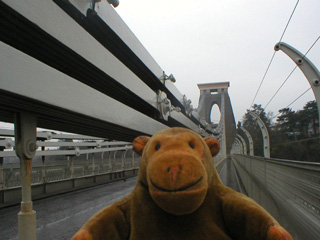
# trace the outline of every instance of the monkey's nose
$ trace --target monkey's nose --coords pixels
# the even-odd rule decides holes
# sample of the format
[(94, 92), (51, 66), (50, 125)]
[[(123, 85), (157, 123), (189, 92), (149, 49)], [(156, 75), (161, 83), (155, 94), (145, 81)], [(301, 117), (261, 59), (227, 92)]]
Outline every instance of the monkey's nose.
[(176, 187), (176, 183), (178, 179), (180, 174), (183, 169), (181, 165), (176, 166), (168, 167), (167, 171), (169, 175), (171, 186), (174, 189)]

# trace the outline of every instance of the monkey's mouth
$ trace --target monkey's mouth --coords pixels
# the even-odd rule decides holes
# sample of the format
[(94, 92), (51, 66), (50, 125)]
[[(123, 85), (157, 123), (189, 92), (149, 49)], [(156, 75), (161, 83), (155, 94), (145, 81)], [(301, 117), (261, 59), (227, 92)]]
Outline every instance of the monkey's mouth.
[(203, 180), (203, 177), (200, 177), (199, 179), (192, 183), (186, 186), (176, 189), (168, 189), (160, 187), (156, 184), (155, 184), (151, 178), (150, 179), (151, 184), (157, 189), (164, 192), (181, 192), (186, 190), (196, 185)]

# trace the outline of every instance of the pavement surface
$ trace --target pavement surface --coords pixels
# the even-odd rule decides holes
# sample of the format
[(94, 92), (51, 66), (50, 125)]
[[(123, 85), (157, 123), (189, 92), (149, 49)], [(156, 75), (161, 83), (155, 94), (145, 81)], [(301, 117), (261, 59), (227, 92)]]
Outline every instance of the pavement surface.
[[(90, 217), (103, 208), (127, 195), (134, 187), (136, 182), (136, 177), (125, 180), (127, 181), (120, 181), (95, 187), (68, 193), (34, 201), (34, 210), (36, 211), (37, 227), (37, 240), (61, 240), (70, 239)], [(0, 209), (0, 240), (14, 240), (18, 239), (18, 219), (17, 215), (20, 210), (20, 206), (7, 207), (9, 208)]]
[(238, 178), (236, 174), (236, 171), (231, 158), (227, 158), (219, 174), (223, 184), (239, 192), (241, 192), (241, 188), (240, 187)]
[[(137, 178), (136, 177), (125, 180), (107, 184), (55, 196), (39, 200), (33, 202), (37, 220), (37, 240), (69, 240), (90, 217), (103, 208), (127, 195), (134, 188)], [(20, 206), (14, 206), (0, 209), (0, 240), (18, 240), (18, 219), (17, 215), (20, 210)], [(230, 158), (226, 160), (220, 172), (220, 176), (224, 184), (238, 191), (240, 191), (234, 167)]]

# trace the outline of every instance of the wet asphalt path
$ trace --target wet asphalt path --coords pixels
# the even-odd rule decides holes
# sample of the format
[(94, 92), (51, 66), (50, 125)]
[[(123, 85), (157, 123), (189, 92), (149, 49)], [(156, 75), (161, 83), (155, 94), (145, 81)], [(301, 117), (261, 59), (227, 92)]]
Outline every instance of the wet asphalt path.
[[(106, 206), (118, 200), (129, 193), (134, 188), (137, 177), (127, 179), (127, 181), (120, 181), (82, 190), (34, 201), (34, 210), (36, 211), (37, 227), (37, 240), (61, 240), (70, 239), (79, 228), (94, 214)], [(18, 219), (17, 215), (20, 209), (20, 206), (14, 206), (3, 209), (0, 209), (0, 240), (14, 240), (18, 239)]]

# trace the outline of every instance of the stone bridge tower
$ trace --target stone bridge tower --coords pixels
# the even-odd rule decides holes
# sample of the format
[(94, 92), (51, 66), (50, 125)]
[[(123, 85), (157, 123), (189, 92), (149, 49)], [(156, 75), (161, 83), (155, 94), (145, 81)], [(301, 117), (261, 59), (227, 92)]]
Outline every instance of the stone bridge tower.
[[(218, 82), (216, 83), (197, 84), (200, 90), (199, 106), (197, 110), (199, 114), (202, 118), (219, 132), (219, 139), (221, 143), (221, 153), (226, 155), (230, 153), (234, 139), (236, 135), (236, 126), (234, 116), (228, 91), (229, 86), (230, 86), (229, 82)], [(218, 126), (213, 124), (211, 120), (211, 113), (212, 109), (215, 104), (219, 107), (221, 114), (220, 119)]]

